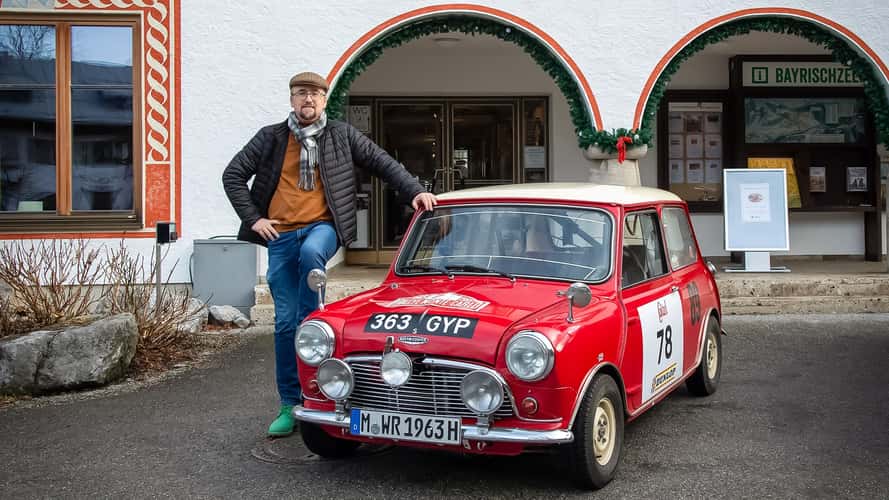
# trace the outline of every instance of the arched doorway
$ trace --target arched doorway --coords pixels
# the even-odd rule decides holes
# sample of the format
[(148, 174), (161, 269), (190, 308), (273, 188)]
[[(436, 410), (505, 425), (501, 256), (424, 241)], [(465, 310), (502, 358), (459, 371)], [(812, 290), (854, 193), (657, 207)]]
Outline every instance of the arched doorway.
[[(443, 6), (421, 9), (382, 24), (364, 36), (343, 56), (329, 79), (333, 82), (329, 110), (333, 116), (340, 115), (377, 142), (433, 192), (480, 186), (552, 180), (587, 180), (589, 166), (582, 154), (575, 131), (602, 128), (593, 93), (569, 56), (545, 33), (515, 16), (484, 7), (464, 5), (452, 8)], [(401, 238), (411, 212), (396, 201), (397, 194), (369, 175), (360, 173), (358, 241), (347, 251), (346, 260), (351, 263), (388, 264)]]
[(822, 256), (851, 255), (879, 261), (882, 247), (881, 205), (885, 196), (881, 191), (880, 163), (889, 159), (878, 143), (889, 144), (889, 105), (886, 94), (889, 71), (873, 50), (850, 30), (818, 15), (794, 9), (766, 8), (740, 11), (711, 20), (688, 33), (664, 55), (651, 73), (637, 104), (633, 125), (657, 134), (656, 154), (646, 158), (643, 167), (658, 179), (658, 186), (676, 192), (691, 204), (697, 233), (717, 236), (699, 238), (705, 255), (726, 255), (722, 248), (721, 169), (777, 166), (788, 170), (788, 196), (791, 208), (791, 255)]

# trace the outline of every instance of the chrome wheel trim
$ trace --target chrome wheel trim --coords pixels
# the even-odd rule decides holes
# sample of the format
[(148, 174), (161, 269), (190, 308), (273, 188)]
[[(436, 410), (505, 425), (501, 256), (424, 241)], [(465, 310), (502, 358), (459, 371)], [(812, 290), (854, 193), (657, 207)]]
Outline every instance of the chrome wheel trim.
[(707, 361), (707, 376), (708, 380), (712, 380), (716, 377), (718, 369), (719, 358), (717, 341), (712, 333), (709, 333), (707, 339), (707, 347), (706, 351)]
[(596, 461), (600, 466), (606, 466), (610, 461), (614, 452), (615, 447), (616, 427), (616, 418), (613, 404), (609, 399), (603, 397), (598, 403), (595, 412), (593, 424), (593, 442)]

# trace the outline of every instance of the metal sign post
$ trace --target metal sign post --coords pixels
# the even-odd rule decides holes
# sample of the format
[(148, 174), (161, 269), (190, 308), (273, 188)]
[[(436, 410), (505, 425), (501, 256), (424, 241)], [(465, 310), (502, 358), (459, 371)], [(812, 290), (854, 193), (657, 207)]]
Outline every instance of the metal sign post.
[(175, 222), (156, 222), (156, 229), (155, 267), (156, 278), (155, 280), (156, 292), (155, 314), (159, 316), (161, 309), (161, 277), (162, 273), (161, 266), (161, 252), (162, 244), (166, 244), (174, 242), (178, 239)]

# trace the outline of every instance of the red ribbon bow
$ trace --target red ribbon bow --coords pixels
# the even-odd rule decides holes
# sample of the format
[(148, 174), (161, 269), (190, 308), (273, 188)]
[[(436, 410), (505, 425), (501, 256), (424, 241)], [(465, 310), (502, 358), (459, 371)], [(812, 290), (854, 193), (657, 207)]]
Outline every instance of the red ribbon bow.
[(633, 143), (633, 139), (627, 136), (623, 136), (618, 138), (616, 144), (618, 152), (618, 160), (621, 165), (624, 162), (626, 157), (626, 143)]

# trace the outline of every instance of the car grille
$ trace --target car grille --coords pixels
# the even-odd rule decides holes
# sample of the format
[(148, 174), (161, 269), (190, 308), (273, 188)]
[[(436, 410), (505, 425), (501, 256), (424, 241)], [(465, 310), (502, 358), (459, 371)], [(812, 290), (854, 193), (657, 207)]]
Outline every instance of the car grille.
[[(406, 384), (397, 388), (391, 388), (382, 380), (379, 369), (379, 361), (349, 361), (355, 377), (355, 387), (349, 399), (353, 406), (364, 409), (410, 413), (415, 414), (466, 417), (478, 417), (462, 401), (460, 394), (460, 386), (463, 378), (472, 369), (415, 364), (412, 376)], [(513, 416), (512, 401), (509, 394), (505, 391), (503, 405), (492, 417), (497, 418), (505, 418)]]

